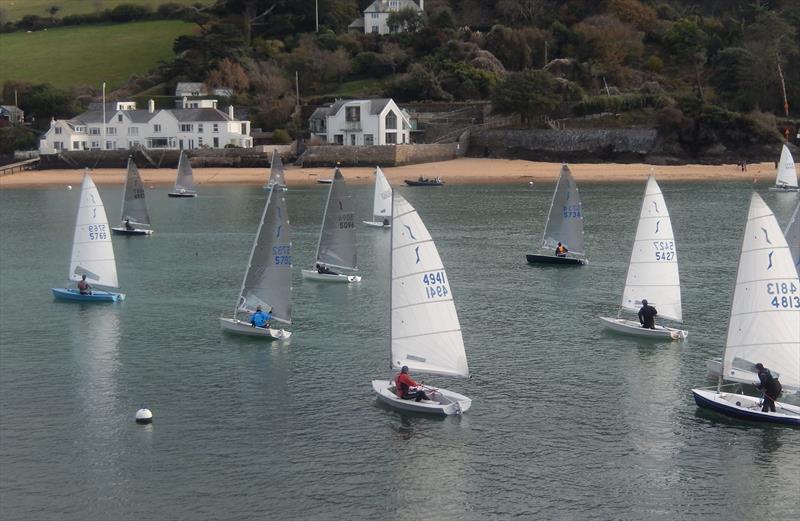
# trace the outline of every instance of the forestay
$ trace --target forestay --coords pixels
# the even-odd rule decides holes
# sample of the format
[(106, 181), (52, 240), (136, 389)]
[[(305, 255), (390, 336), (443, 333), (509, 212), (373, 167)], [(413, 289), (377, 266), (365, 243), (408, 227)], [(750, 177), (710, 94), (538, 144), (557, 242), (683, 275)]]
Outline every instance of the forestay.
[(741, 368), (743, 364), (761, 363), (780, 374), (780, 381), (785, 386), (797, 388), (800, 384), (800, 283), (787, 243), (773, 214), (759, 195), (754, 193), (751, 198), (748, 219), (745, 229), (733, 298), (723, 363), (723, 375), (730, 374), (733, 367)]
[(145, 199), (145, 190), (137, 166), (131, 157), (128, 161), (126, 183), (124, 193), (121, 220), (124, 221), (129, 220), (131, 224), (150, 226), (150, 219)]
[(543, 236), (542, 247), (546, 249), (555, 249), (559, 241), (566, 246), (569, 251), (576, 255), (584, 255), (583, 220), (582, 207), (578, 189), (568, 167), (563, 165), (553, 196), (547, 222)]
[(181, 151), (179, 161), (176, 181), (174, 187), (176, 191), (184, 190), (185, 191), (194, 191), (195, 189), (193, 178), (192, 169), (189, 158), (184, 151)]
[(287, 209), (283, 191), (270, 189), (254, 242), (238, 301), (237, 311), (254, 312), (259, 305), (272, 309), (273, 320), (291, 324), (292, 247)]
[(373, 208), (373, 217), (375, 222), (382, 222), (384, 218), (388, 218), (390, 215), (392, 194), (392, 190), (380, 167), (376, 167)]
[(469, 371), (460, 326), (448, 278), (436, 247), (428, 231), (414, 208), (399, 193), (393, 192), (393, 219), (391, 231), (391, 277), (390, 298), (391, 320), (390, 345), (391, 367), (397, 371), (405, 364), (414, 371), (455, 376), (469, 376)]
[(357, 270), (356, 237), (354, 215), (351, 198), (343, 176), (338, 168), (334, 172), (333, 182), (331, 183), (317, 249), (317, 263), (330, 267), (351, 270)]
[(682, 322), (681, 294), (677, 252), (669, 213), (660, 188), (654, 177), (649, 176), (643, 199), (634, 243), (629, 263), (626, 281), (622, 299), (622, 307), (629, 310), (638, 311), (642, 305), (642, 299), (647, 299), (649, 304), (657, 307), (659, 316)]
[(797, 188), (798, 186), (797, 174), (794, 160), (787, 146), (783, 145), (776, 178), (776, 187), (788, 187)]
[(75, 227), (68, 279), (78, 282), (85, 274), (88, 282), (111, 288), (118, 288), (118, 281), (110, 229), (104, 207), (98, 191), (87, 170), (84, 174), (81, 189), (80, 200)]
[(796, 267), (800, 272), (800, 203), (798, 203), (785, 230), (784, 235), (793, 258)]
[(284, 167), (280, 156), (275, 149), (273, 151), (270, 167), (270, 174), (266, 188), (270, 188), (274, 185), (285, 189)]

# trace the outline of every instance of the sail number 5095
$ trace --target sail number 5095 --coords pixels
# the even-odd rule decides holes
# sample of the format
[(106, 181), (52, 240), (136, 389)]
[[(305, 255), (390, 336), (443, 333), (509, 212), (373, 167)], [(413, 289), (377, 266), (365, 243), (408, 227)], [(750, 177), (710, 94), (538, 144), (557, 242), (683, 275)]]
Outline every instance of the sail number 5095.
[(425, 273), (422, 278), (426, 294), (429, 299), (440, 298), (448, 296), (449, 292), (447, 286), (446, 277), (445, 272), (442, 271), (436, 272)]
[(797, 285), (793, 282), (772, 282), (766, 284), (766, 288), (768, 295), (772, 295), (770, 303), (773, 307), (778, 308), (800, 309), (800, 296), (797, 295), (798, 289)]

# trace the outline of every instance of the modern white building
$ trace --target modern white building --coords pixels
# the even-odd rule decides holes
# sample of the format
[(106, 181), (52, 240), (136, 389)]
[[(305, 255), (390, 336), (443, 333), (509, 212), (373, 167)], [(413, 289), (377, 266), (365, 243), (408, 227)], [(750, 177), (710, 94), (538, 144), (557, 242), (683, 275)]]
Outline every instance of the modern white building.
[(141, 148), (158, 149), (224, 148), (229, 145), (246, 148), (252, 147), (249, 121), (235, 119), (232, 106), (228, 107), (227, 113), (216, 109), (216, 100), (204, 100), (193, 108), (155, 109), (154, 102), (150, 99), (147, 110), (137, 110), (135, 102), (107, 102), (104, 112), (102, 104), (93, 104), (87, 112), (68, 120), (53, 120), (49, 129), (40, 138), (39, 152), (43, 154), (51, 154), (63, 150), (107, 150)]
[(366, 33), (387, 34), (391, 32), (387, 23), (390, 14), (405, 9), (411, 9), (422, 13), (424, 9), (424, 0), (419, 0), (419, 4), (413, 0), (376, 0), (363, 11), (363, 16), (355, 20), (348, 28), (352, 30)]
[(320, 138), (328, 142), (343, 145), (390, 145), (410, 143), (410, 123), (408, 113), (398, 107), (392, 99), (357, 100), (339, 100), (329, 106), (316, 109), (309, 120), (311, 136)]

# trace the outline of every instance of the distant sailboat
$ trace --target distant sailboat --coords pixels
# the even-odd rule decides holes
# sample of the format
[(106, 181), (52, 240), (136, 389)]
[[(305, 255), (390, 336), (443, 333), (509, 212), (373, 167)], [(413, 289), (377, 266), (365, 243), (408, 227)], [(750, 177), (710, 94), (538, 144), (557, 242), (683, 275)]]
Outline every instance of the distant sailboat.
[[(345, 180), (338, 167), (334, 173), (333, 181), (330, 186), (322, 223), (317, 249), (315, 269), (307, 270), (302, 270), (303, 277), (313, 280), (332, 282), (357, 282), (361, 280), (360, 276), (353, 274), (358, 270), (357, 261), (355, 223), (351, 197), (347, 188)], [(334, 270), (346, 270), (348, 274), (339, 273)]]
[[(390, 293), (389, 302), (390, 324), (389, 344), (390, 370), (398, 372), (405, 365), (412, 371), (438, 375), (469, 377), (469, 372), (461, 329), (448, 278), (434, 241), (415, 209), (400, 194), (393, 192), (392, 221), (390, 245)], [(464, 395), (444, 389), (425, 387), (431, 402), (402, 399), (396, 394), (394, 380), (374, 380), (371, 385), (379, 400), (395, 408), (415, 412), (445, 415), (461, 414), (471, 407), (472, 400)]]
[(793, 259), (796, 267), (800, 272), (800, 203), (798, 203), (784, 232), (784, 234)]
[(787, 146), (783, 145), (778, 167), (776, 177), (776, 181), (775, 186), (770, 188), (771, 191), (790, 191), (794, 192), (798, 191), (798, 179), (794, 160)]
[(754, 365), (759, 362), (778, 375), (784, 391), (800, 389), (800, 281), (786, 241), (772, 212), (759, 195), (754, 193), (751, 198), (749, 211), (741, 248), (723, 358), (707, 366), (721, 378), (717, 389), (692, 389), (697, 405), (730, 415), (752, 420), (800, 425), (800, 407), (776, 402), (776, 412), (761, 412), (760, 398), (721, 391), (721, 380), (743, 383), (759, 383)]
[[(634, 243), (629, 263), (625, 286), (622, 297), (621, 309), (636, 312), (642, 307), (642, 300), (647, 300), (649, 304), (657, 308), (658, 316), (680, 322), (682, 321), (681, 289), (680, 285), (677, 250), (668, 210), (660, 188), (654, 177), (649, 176), (643, 199)], [(619, 318), (600, 317), (604, 326), (614, 331), (629, 334), (654, 338), (684, 339), (688, 335), (687, 331), (658, 325), (653, 329), (643, 328), (638, 321)]]
[(112, 233), (123, 235), (149, 235), (153, 233), (151, 226), (150, 219), (145, 199), (145, 190), (137, 167), (132, 157), (129, 157), (128, 161), (126, 182), (124, 190), (121, 218), (121, 226), (112, 228)]
[[(75, 282), (80, 282), (85, 274), (88, 284), (111, 288), (119, 287), (109, 224), (100, 195), (87, 169), (82, 180), (80, 199), (75, 226), (68, 280)], [(54, 297), (67, 300), (92, 302), (124, 300), (125, 294), (112, 292), (92, 288), (91, 293), (83, 295), (75, 288), (52, 288)]]
[[(528, 263), (537, 263), (571, 265), (586, 264), (583, 231), (583, 210), (577, 186), (567, 165), (563, 165), (554, 192), (543, 236), (541, 248), (550, 252), (541, 254), (526, 254)], [(560, 242), (570, 251), (566, 256), (557, 256), (554, 251)]]
[(376, 167), (375, 176), (375, 182), (373, 204), (373, 221), (363, 221), (363, 223), (371, 227), (375, 227), (386, 228), (390, 227), (391, 205), (392, 190), (387, 180), (380, 167)]
[(196, 197), (197, 195), (195, 189), (190, 161), (184, 150), (181, 150), (179, 160), (176, 180), (173, 191), (167, 194), (170, 197)]
[(291, 324), (292, 246), (287, 207), (283, 190), (270, 189), (263, 211), (232, 318), (220, 317), (222, 329), (231, 333), (270, 339), (287, 339), (293, 334), (285, 329), (253, 327), (248, 318), (240, 321), (238, 313), (252, 314), (260, 306), (266, 311), (272, 311), (272, 321)]
[(280, 156), (275, 149), (273, 152), (270, 164), (270, 173), (267, 184), (264, 187), (265, 191), (275, 186), (282, 189), (286, 189), (286, 186), (284, 176), (284, 167)]

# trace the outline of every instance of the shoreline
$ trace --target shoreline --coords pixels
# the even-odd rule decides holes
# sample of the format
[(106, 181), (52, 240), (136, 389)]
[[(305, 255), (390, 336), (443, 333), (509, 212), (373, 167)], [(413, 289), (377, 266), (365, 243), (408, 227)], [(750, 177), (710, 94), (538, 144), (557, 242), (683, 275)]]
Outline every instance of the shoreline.
[[(561, 164), (557, 163), (485, 158), (461, 158), (448, 161), (383, 168), (383, 172), (393, 186), (403, 185), (404, 179), (416, 179), (421, 176), (434, 177), (441, 176), (447, 185), (476, 184), (512, 184), (547, 181), (554, 182), (559, 175)], [(773, 162), (747, 164), (748, 171), (743, 172), (734, 164), (712, 165), (655, 166), (644, 164), (619, 164), (573, 163), (568, 165), (576, 181), (583, 183), (643, 181), (653, 172), (660, 181), (774, 181), (776, 173)], [(0, 189), (19, 189), (81, 184), (83, 169), (70, 170), (33, 170), (0, 176)], [(196, 185), (265, 185), (269, 172), (268, 168), (197, 168), (193, 170)], [(329, 168), (306, 168), (285, 166), (285, 177), (288, 188), (317, 185), (317, 179), (331, 179), (333, 170)], [(139, 170), (145, 185), (173, 185), (176, 174), (175, 169), (143, 169)], [(372, 185), (374, 167), (342, 167), (341, 171), (348, 183), (355, 185)], [(126, 169), (103, 169), (91, 170), (94, 182), (98, 185), (123, 185)]]

